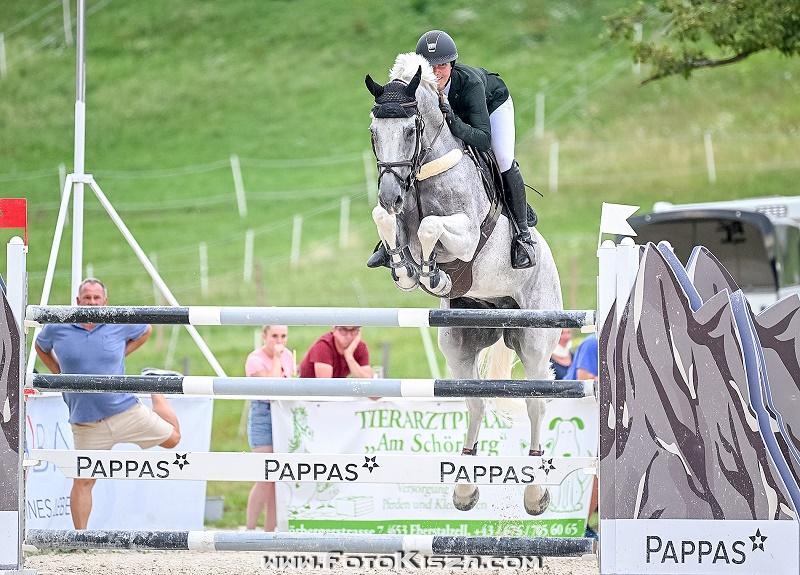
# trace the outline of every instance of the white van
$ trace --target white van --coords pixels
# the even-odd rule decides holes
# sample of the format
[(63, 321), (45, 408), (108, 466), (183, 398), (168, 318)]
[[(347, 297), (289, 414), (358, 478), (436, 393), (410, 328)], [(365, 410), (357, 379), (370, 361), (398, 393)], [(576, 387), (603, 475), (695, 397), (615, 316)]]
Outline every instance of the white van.
[(665, 239), (671, 243), (679, 259), (685, 263), (693, 246), (702, 245), (708, 248), (725, 266), (742, 288), (756, 312), (792, 293), (800, 293), (800, 196), (776, 196), (692, 204), (674, 204), (667, 202), (656, 202), (651, 213), (631, 218), (630, 223), (637, 233), (637, 243), (656, 242)]

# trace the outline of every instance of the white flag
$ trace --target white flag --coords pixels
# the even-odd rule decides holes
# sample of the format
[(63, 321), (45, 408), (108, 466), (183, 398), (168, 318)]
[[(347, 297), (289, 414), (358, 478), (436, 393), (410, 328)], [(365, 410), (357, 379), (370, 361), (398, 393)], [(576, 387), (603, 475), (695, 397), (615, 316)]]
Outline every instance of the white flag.
[(600, 225), (600, 234), (605, 233), (629, 236), (636, 236), (636, 233), (626, 220), (635, 213), (639, 208), (639, 206), (607, 203), (602, 203), (602, 209)]

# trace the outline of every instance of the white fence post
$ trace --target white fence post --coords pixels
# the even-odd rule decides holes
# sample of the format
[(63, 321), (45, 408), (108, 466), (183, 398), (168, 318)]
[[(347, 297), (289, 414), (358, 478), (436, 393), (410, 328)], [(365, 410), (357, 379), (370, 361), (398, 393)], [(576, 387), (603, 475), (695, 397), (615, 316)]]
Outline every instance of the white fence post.
[(230, 159), (231, 168), (234, 182), (237, 205), (240, 217), (244, 219), (247, 215), (247, 210), (246, 197), (241, 170), (239, 157), (235, 154), (231, 154)]
[(339, 244), (340, 248), (344, 248), (348, 245), (349, 231), (349, 221), (350, 201), (350, 197), (346, 196), (341, 198), (340, 210), (339, 239)]
[(713, 147), (712, 136), (710, 132), (706, 132), (704, 135), (704, 142), (708, 180), (710, 184), (716, 184), (716, 172), (714, 152)]
[(95, 277), (93, 264), (90, 262), (86, 264), (86, 268), (85, 277), (87, 278), (91, 278)]
[[(634, 42), (638, 44), (642, 42), (643, 34), (643, 27), (642, 23), (634, 23), (633, 27), (634, 29)], [(637, 59), (634, 63), (632, 67), (633, 73), (637, 76), (641, 74), (641, 62)]]
[(437, 379), (441, 378), (441, 371), (437, 359), (429, 329), (426, 327), (420, 327), (419, 329), (430, 372), (432, 378)]
[[(24, 534), (26, 503), (23, 467), (23, 455), (25, 443), (25, 418), (24, 395), (21, 390), (25, 380), (25, 341), (24, 320), (27, 301), (27, 267), (26, 256), (27, 248), (20, 237), (14, 236), (7, 244), (5, 277), (7, 282), (5, 287), (7, 299), (21, 339), (17, 357), (11, 358), (4, 355), (4, 370), (8, 370), (14, 359), (18, 359), (17, 374), (7, 373), (10, 382), (20, 386), (20, 394), (13, 400), (13, 395), (7, 396), (0, 408), (0, 420), (10, 425), (11, 434), (6, 433), (3, 448), (4, 456), (0, 466), (0, 474), (3, 478), (5, 501), (0, 522), (4, 534), (0, 543), (0, 564), (11, 566), (5, 573), (23, 573), (23, 557), (22, 546)], [(5, 457), (6, 452), (18, 453), (20, 457)], [(20, 431), (12, 441), (14, 429)], [(16, 414), (16, 421), (11, 420), (12, 413)], [(11, 345), (9, 341), (7, 352), (10, 352)], [(16, 403), (12, 408), (11, 400)]]
[(0, 79), (3, 79), (7, 74), (7, 70), (6, 51), (5, 46), (4, 33), (0, 33)]
[(377, 204), (377, 185), (375, 171), (375, 159), (371, 150), (365, 150), (362, 155), (365, 175), (366, 189), (369, 206), (372, 207)]
[(255, 232), (251, 229), (247, 229), (245, 236), (245, 242), (243, 266), (243, 281), (246, 283), (251, 283), (253, 278), (254, 254), (254, 240)]
[(199, 247), (200, 279), (201, 294), (203, 297), (207, 297), (209, 292), (208, 271), (208, 257), (207, 244), (204, 242), (200, 242)]
[(545, 92), (537, 92), (535, 100), (535, 121), (534, 134), (535, 138), (540, 139), (544, 137), (545, 125)]
[(170, 369), (174, 362), (176, 352), (177, 348), (179, 335), (181, 330), (179, 325), (173, 325), (167, 347), (164, 363), (164, 369)]
[(301, 241), (303, 216), (298, 214), (294, 216), (293, 220), (292, 237), (290, 257), (290, 264), (293, 268), (298, 265), (300, 257)]
[(559, 141), (555, 141), (550, 144), (549, 167), (549, 189), (551, 193), (557, 193), (558, 189), (559, 156)]
[[(59, 189), (60, 197), (62, 197), (65, 191), (66, 171), (66, 167), (63, 162), (58, 165), (59, 183)], [(65, 223), (69, 223), (69, 216), (67, 212)]]
[(73, 39), (71, 19), (70, 8), (70, 0), (62, 0), (62, 4), (63, 24), (64, 29), (65, 45), (69, 47), (73, 45)]
[[(155, 281), (152, 282), (154, 301), (154, 306), (162, 305), (161, 293)], [(150, 254), (150, 260), (154, 269), (158, 270), (158, 264), (157, 253), (153, 252), (155, 253)]]

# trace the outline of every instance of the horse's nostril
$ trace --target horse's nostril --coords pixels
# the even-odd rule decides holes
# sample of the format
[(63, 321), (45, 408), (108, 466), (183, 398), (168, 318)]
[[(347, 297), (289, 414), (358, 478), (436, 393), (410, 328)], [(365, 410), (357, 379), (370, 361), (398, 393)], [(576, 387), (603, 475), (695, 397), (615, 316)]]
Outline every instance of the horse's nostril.
[(395, 200), (394, 205), (395, 211), (399, 211), (402, 206), (403, 203), (402, 196), (398, 196)]

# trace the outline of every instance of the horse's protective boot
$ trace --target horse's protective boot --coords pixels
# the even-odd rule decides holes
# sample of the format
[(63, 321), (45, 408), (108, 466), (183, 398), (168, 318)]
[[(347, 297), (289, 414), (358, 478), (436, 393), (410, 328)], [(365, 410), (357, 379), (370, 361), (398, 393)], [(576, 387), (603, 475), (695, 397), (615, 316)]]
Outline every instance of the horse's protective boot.
[[(516, 231), (512, 240), (511, 253), (511, 259), (512, 269), (522, 269), (529, 268), (535, 266), (536, 242), (532, 237), (528, 228), (529, 220), (528, 210), (534, 211), (527, 205), (525, 187), (518, 163), (514, 161), (511, 168), (502, 174), (506, 197), (506, 203), (511, 213)], [(534, 219), (537, 220), (535, 212), (533, 212)]]
[(369, 258), (366, 264), (368, 268), (390, 267), (390, 259), (383, 242), (379, 241), (373, 253)]

